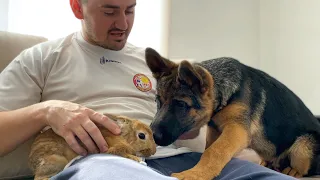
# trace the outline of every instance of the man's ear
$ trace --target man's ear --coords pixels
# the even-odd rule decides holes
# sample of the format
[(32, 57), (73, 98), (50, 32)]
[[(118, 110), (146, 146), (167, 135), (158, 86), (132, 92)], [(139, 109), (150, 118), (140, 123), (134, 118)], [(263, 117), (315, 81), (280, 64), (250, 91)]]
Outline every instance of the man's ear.
[(184, 60), (179, 64), (178, 71), (178, 79), (177, 77), (178, 83), (185, 84), (191, 87), (196, 87), (200, 88), (201, 91), (203, 85), (203, 81), (202, 78), (200, 75), (195, 69), (188, 61)]
[(172, 70), (172, 69), (177, 67), (177, 64), (163, 57), (155, 50), (151, 48), (146, 48), (145, 52), (145, 56), (146, 62), (153, 75), (156, 79), (158, 79), (162, 76), (165, 76), (170, 74)]
[(82, 6), (80, 1), (82, 0), (70, 0), (69, 2), (72, 10), (76, 18), (80, 19), (80, 20), (84, 18)]

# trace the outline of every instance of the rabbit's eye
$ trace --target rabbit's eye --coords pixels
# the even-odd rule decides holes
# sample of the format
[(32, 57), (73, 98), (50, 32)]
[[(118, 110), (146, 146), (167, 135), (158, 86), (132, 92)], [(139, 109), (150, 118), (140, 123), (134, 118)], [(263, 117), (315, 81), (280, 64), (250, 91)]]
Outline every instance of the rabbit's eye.
[(143, 133), (139, 133), (138, 136), (140, 139), (145, 139), (145, 134)]

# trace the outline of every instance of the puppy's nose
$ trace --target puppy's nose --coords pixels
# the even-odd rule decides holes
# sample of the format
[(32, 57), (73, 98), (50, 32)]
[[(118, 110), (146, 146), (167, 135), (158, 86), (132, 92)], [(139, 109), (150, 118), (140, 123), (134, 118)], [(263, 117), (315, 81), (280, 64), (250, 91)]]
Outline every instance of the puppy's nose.
[(154, 132), (153, 135), (155, 141), (157, 142), (161, 141), (163, 136), (161, 132)]

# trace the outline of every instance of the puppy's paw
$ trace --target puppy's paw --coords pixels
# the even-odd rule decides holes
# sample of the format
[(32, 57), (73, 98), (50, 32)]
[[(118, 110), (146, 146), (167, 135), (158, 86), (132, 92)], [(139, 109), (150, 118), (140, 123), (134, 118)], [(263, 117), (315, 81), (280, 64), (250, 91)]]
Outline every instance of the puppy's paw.
[(186, 170), (188, 171), (184, 171), (179, 173), (174, 173), (170, 176), (175, 177), (180, 180), (212, 180), (213, 178), (214, 177), (210, 177), (207, 175), (206, 177), (206, 173), (200, 172), (201, 171), (190, 170)]
[(300, 178), (303, 176), (301, 174), (294, 169), (290, 167), (285, 168), (282, 172), (282, 173), (296, 178)]
[(174, 173), (170, 176), (175, 177), (180, 180), (201, 180), (199, 179), (204, 180), (203, 178), (197, 176), (194, 174), (187, 173), (181, 172), (183, 173)]
[(270, 169), (275, 170), (271, 162), (265, 161), (266, 160), (261, 160), (259, 163), (259, 165), (263, 166)]
[(261, 160), (259, 164), (262, 166), (267, 167), (268, 165), (268, 163), (266, 161), (262, 160)]
[(43, 177), (39, 176), (36, 175), (34, 178), (34, 180), (50, 180), (50, 177), (44, 176), (46, 177), (42, 176)]

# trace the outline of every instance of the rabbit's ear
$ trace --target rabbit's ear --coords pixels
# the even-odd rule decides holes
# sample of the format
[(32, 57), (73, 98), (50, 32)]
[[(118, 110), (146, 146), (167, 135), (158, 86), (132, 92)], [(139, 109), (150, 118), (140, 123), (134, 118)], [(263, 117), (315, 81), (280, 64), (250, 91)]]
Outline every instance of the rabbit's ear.
[(125, 117), (117, 115), (105, 113), (103, 114), (108, 117), (110, 119), (116, 122), (119, 121), (124, 121), (125, 119)]
[(116, 120), (116, 122), (121, 129), (125, 129), (126, 127), (130, 126), (130, 121), (129, 121), (126, 119), (124, 119), (120, 118)]
[(105, 113), (104, 115), (105, 115), (117, 123), (122, 131), (125, 129), (128, 129), (128, 125), (130, 128), (131, 124), (131, 120), (124, 116), (121, 116), (110, 114)]

